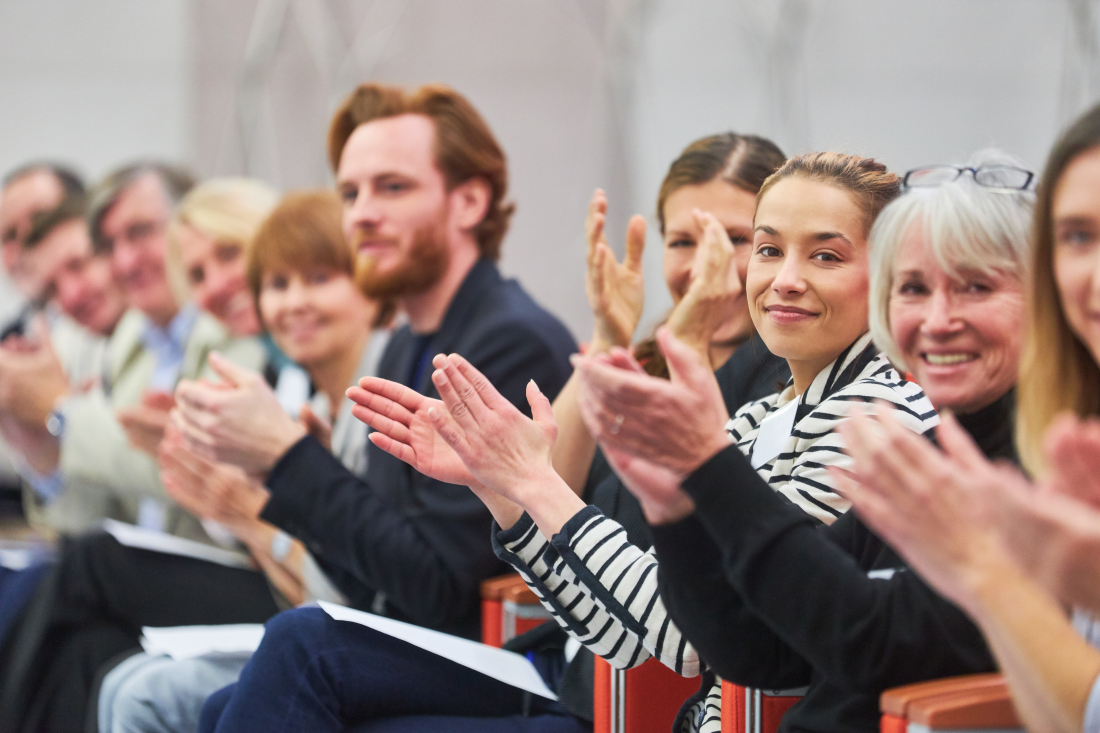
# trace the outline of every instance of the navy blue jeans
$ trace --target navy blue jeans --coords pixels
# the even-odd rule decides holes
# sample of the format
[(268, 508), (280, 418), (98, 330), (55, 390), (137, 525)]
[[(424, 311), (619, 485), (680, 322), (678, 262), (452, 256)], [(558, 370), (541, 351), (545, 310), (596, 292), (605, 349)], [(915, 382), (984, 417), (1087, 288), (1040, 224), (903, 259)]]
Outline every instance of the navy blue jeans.
[(583, 733), (591, 730), (591, 725), (561, 710), (557, 703), (517, 689), (407, 643), (358, 624), (334, 620), (318, 608), (305, 608), (281, 613), (268, 622), (263, 641), (236, 683), (209, 697), (200, 720), (200, 733), (291, 732), (407, 733), (413, 731), (510, 731), (526, 733)]

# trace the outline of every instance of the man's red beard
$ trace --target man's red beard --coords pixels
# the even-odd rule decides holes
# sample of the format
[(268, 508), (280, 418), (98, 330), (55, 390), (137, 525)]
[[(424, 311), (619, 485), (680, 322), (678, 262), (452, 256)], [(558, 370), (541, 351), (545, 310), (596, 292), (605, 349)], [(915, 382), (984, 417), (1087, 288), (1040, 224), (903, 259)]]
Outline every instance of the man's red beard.
[(416, 231), (409, 249), (395, 266), (383, 272), (377, 270), (375, 257), (361, 256), (355, 259), (355, 283), (367, 298), (390, 299), (406, 297), (421, 293), (437, 283), (449, 267), (450, 253), (439, 228), (429, 225)]

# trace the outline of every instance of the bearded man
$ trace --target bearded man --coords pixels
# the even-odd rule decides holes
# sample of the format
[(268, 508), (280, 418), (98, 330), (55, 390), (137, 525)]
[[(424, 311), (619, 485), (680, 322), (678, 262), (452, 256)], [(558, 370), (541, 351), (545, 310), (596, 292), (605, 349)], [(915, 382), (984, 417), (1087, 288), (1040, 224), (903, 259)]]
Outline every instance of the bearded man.
[[(460, 353), (481, 370), (509, 401), (528, 412), (525, 387), (533, 378), (548, 396), (554, 397), (569, 377), (574, 341), (558, 320), (536, 304), (515, 281), (502, 279), (495, 262), (514, 207), (506, 201), (507, 173), (504, 155), (484, 120), (464, 97), (447, 87), (430, 85), (411, 91), (379, 84), (364, 84), (351, 94), (332, 119), (327, 148), (344, 206), (344, 232), (357, 257), (357, 283), (368, 297), (392, 299), (407, 322), (394, 333), (380, 363), (377, 376), (405, 384), (423, 394), (439, 397), (431, 378), (431, 359), (438, 353)], [(256, 515), (303, 541), (314, 556), (346, 577), (340, 589), (355, 607), (468, 638), (479, 637), (479, 581), (506, 570), (493, 555), (489, 540), (490, 515), (468, 488), (431, 479), (369, 443), (366, 480), (356, 478), (299, 424), (285, 417), (267, 386), (258, 376), (212, 357), (211, 364), (232, 388), (183, 381), (177, 390), (177, 424), (197, 450), (265, 477), (269, 496), (259, 496), (252, 507)]]

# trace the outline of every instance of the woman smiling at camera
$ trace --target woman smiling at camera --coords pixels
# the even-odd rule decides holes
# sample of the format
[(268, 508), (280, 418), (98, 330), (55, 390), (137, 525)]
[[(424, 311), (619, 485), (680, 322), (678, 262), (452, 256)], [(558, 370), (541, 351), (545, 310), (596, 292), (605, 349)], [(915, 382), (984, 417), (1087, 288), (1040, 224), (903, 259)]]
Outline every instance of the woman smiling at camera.
[[(669, 551), (720, 585), (706, 589), (711, 602), (736, 611), (732, 618), (710, 606), (704, 614), (714, 628), (744, 635), (750, 669), (762, 670), (775, 665), (776, 640), (765, 623), (748, 612), (722, 574), (722, 550), (692, 513), (691, 498), (678, 490), (683, 468), (665, 461), (679, 451), (715, 451), (730, 446), (748, 470), (737, 477), (793, 516), (788, 520), (811, 529), (840, 517), (848, 504), (832, 491), (827, 466), (847, 464), (834, 428), (854, 402), (878, 397), (897, 405), (908, 427), (923, 433), (936, 423), (935, 412), (917, 385), (903, 381), (872, 343), (867, 330), (867, 233), (882, 207), (899, 193), (898, 179), (875, 161), (827, 152), (791, 159), (765, 182), (757, 199), (754, 242), (745, 289), (754, 324), (770, 351), (787, 359), (794, 380), (781, 392), (745, 406), (730, 422), (712, 372), (689, 347), (662, 330), (658, 338), (671, 373), (671, 382), (647, 376), (623, 349), (580, 362), (581, 406), (590, 427), (628, 487), (638, 495), (651, 525), (680, 521), (691, 547)], [(619, 666), (628, 666), (630, 650), (613, 644), (620, 626), (636, 633), (647, 651), (678, 671), (692, 633), (664, 609), (667, 599), (657, 592), (657, 575), (665, 576), (665, 549), (658, 550), (660, 561), (627, 542), (621, 526), (579, 501), (549, 465), (556, 429), (547, 403), (534, 384), (529, 389), (534, 421), (509, 407), (468, 363), (456, 356), (438, 357), (433, 378), (446, 405), (407, 402), (404, 409), (423, 410), (468, 472), (465, 480), (492, 510), (500, 526), (493, 533), (498, 553), (518, 568), (562, 625), (577, 639)], [(382, 405), (379, 395), (392, 388), (373, 380), (363, 380), (369, 395), (356, 394), (357, 412), (385, 433), (371, 439), (413, 463), (429, 452), (399, 440), (409, 434), (368, 414), (373, 410), (413, 421), (416, 416)], [(677, 724), (677, 730), (718, 731), (719, 685), (712, 676)], [(719, 660), (697, 645), (698, 653), (720, 673)], [(766, 685), (774, 689), (807, 684), (809, 673), (804, 680)], [(721, 491), (732, 493), (741, 488), (726, 475)], [(441, 448), (434, 445), (430, 455), (442, 467)], [(657, 438), (640, 449), (648, 434)]]

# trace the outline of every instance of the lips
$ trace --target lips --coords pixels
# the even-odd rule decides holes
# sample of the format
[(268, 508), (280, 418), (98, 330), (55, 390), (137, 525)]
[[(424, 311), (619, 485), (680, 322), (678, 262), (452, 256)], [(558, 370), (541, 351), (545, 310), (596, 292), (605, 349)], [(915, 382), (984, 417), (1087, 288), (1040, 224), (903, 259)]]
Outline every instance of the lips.
[(816, 318), (819, 314), (804, 308), (786, 305), (765, 306), (765, 311), (770, 318), (775, 322), (781, 324), (792, 324)]

